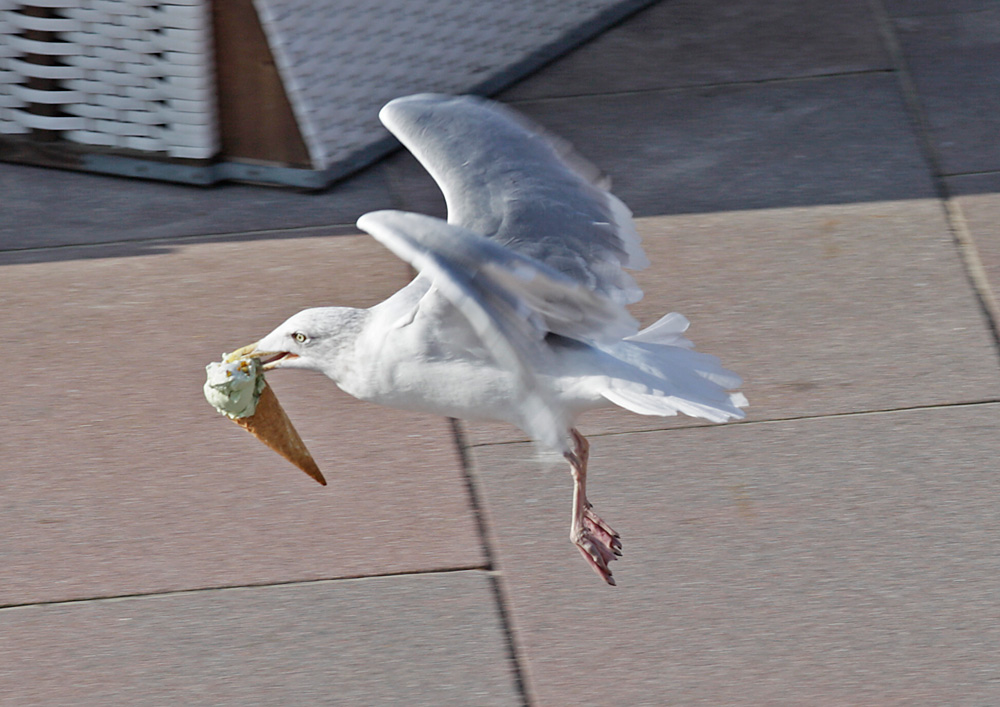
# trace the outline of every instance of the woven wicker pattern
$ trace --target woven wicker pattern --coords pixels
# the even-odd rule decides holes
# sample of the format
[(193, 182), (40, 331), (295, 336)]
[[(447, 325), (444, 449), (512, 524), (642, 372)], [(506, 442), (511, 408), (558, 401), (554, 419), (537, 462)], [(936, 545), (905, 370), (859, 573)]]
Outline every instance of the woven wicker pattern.
[(163, 153), (178, 158), (210, 158), (218, 148), (208, 0), (37, 0), (22, 3), (0, 0), (0, 133), (25, 133), (34, 130), (56, 131), (62, 139), (85, 144)]
[(564, 42), (569, 32), (598, 18), (606, 9), (622, 5), (622, 0), (480, 0), (465, 3), (452, 0), (380, 0), (376, 3), (353, 0), (254, 0), (316, 169), (326, 169), (386, 137), (376, 118), (379, 107), (396, 96), (425, 91), (465, 93), (516, 67), (541, 48)]

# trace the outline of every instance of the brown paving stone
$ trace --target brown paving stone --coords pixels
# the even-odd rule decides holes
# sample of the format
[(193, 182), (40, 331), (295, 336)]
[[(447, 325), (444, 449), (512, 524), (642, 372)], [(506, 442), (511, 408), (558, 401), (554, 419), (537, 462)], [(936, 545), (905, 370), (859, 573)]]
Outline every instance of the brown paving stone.
[(488, 579), (480, 573), (464, 572), (193, 593), (0, 610), (0, 642), (5, 648), (0, 670), (0, 704), (5, 705), (315, 705), (520, 705)]
[[(990, 332), (964, 271), (938, 203), (929, 200), (662, 217), (639, 220), (638, 227), (653, 266), (635, 275), (647, 296), (632, 309), (642, 324), (650, 324), (667, 311), (680, 311), (693, 322), (688, 333), (699, 349), (713, 354), (744, 377), (749, 419), (767, 419), (995, 399), (1000, 395), (1000, 366)], [(604, 410), (584, 415), (580, 429), (587, 433), (661, 428), (700, 422), (685, 417), (657, 418)], [(523, 439), (523, 434), (504, 425), (468, 425), (470, 443)], [(989, 212), (984, 212), (983, 227), (989, 223)]]
[(0, 266), (0, 338), (5, 339), (3, 404), (0, 408), (4, 436), (0, 481), (0, 605), (191, 588), (474, 566), (484, 563), (450, 429), (443, 419), (391, 411), (354, 401), (317, 373), (276, 372), (268, 377), (331, 485), (323, 489), (211, 408), (202, 397), (205, 364), (237, 346), (254, 341), (302, 307), (335, 303), (368, 306), (397, 289), (409, 277), (405, 266), (368, 237), (345, 237), (165, 246), (158, 254), (126, 257), (121, 249), (90, 248), (52, 253), (60, 261)]
[(1000, 518), (994, 501), (1000, 404), (972, 406), (599, 437), (592, 448), (589, 495), (600, 514), (623, 535), (624, 557), (614, 564), (617, 589), (601, 584), (568, 541), (571, 483), (566, 469), (516, 468), (532, 451), (527, 445), (493, 445), (472, 449), (476, 477), (485, 489), (486, 514), (532, 690), (539, 705), (741, 705), (782, 704), (979, 705), (1000, 703), (1000, 613), (996, 600), (996, 578), (1000, 570)]
[(501, 94), (505, 101), (665, 88), (705, 84), (785, 78), (889, 68), (889, 63), (868, 3), (861, 0), (847, 0), (834, 4), (820, 0), (778, 0), (766, 3), (748, 3), (743, 0), (724, 0), (708, 3), (691, 0), (669, 0), (653, 5)]

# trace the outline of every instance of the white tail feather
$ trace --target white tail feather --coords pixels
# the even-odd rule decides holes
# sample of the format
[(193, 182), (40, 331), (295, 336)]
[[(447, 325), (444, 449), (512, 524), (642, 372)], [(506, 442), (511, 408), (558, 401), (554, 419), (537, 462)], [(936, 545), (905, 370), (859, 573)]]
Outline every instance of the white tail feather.
[(672, 312), (662, 317), (654, 323), (624, 340), (629, 341), (649, 343), (686, 348), (693, 348), (693, 343), (682, 335), (689, 328), (689, 322), (686, 317), (676, 312)]
[(645, 394), (634, 391), (628, 391), (620, 390), (608, 390), (602, 393), (604, 397), (615, 404), (638, 414), (653, 416), (673, 416), (680, 412), (690, 416), (706, 419), (713, 422), (723, 422), (733, 419), (740, 419), (745, 415), (739, 410), (732, 411), (720, 409), (711, 405), (695, 402), (678, 397), (651, 392)]
[(600, 394), (611, 402), (639, 414), (669, 416), (679, 412), (715, 422), (744, 418), (745, 414), (740, 408), (748, 405), (743, 393), (727, 392), (742, 385), (741, 377), (722, 367), (716, 357), (691, 350), (691, 342), (680, 335), (687, 327), (687, 320), (679, 314), (668, 314), (646, 329), (604, 350), (625, 366), (618, 374), (603, 378)]

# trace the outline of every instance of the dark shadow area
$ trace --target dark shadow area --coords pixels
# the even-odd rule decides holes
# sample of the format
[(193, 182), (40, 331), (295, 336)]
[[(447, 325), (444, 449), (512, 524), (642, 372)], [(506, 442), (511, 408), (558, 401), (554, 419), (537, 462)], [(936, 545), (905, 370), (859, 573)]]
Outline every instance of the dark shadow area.
[(232, 184), (197, 187), (0, 163), (0, 190), (4, 204), (0, 217), (0, 251), (187, 237), (209, 234), (221, 234), (351, 224), (364, 212), (392, 205), (382, 169), (377, 165), (362, 171), (328, 192), (312, 193), (280, 188)]
[[(853, 0), (846, 6), (782, 0), (762, 9), (739, 0), (726, 0), (708, 7), (693, 0), (670, 0), (652, 5), (500, 95), (547, 128), (574, 144), (579, 152), (612, 177), (614, 191), (638, 217), (938, 198), (944, 185), (954, 195), (998, 192), (1000, 164), (989, 151), (954, 146), (966, 134), (975, 142), (997, 133), (995, 113), (974, 106), (993, 107), (1000, 63), (991, 60), (1000, 45), (987, 26), (977, 32), (959, 10), (984, 21), (1000, 17), (972, 0), (957, 6), (923, 0), (910, 16), (900, 3), (887, 2), (882, 19), (870, 3)], [(353, 232), (355, 219), (370, 210), (397, 208), (444, 216), (443, 199), (435, 184), (411, 156), (398, 152), (319, 193), (238, 184), (193, 187), (0, 163), (0, 264), (169, 252), (174, 242), (323, 236)], [(915, 76), (918, 109), (928, 112), (921, 122), (904, 96), (906, 81), (886, 37), (894, 34)], [(956, 122), (935, 108), (950, 94), (937, 90), (947, 83), (949, 65), (965, 93), (954, 109), (961, 119)], [(964, 151), (971, 174), (950, 175), (948, 156)], [(944, 175), (936, 174), (927, 146), (938, 152)], [(931, 21), (941, 13), (950, 14), (946, 26)], [(979, 120), (979, 128), (969, 133), (968, 122)], [(938, 26), (950, 28), (948, 37), (933, 29)]]
[[(15, 249), (0, 251), (0, 267), (6, 266), (76, 260), (89, 260), (160, 255), (169, 254), (186, 246), (211, 243), (295, 240), (293, 239), (339, 237), (357, 234), (358, 230), (354, 225), (331, 225), (304, 228), (300, 230), (277, 230), (273, 231), (211, 234), (168, 238), (152, 238), (144, 240), (109, 242), (99, 242), (92, 244), (51, 246), (47, 247)], [(254, 264), (248, 263), (248, 272), (252, 272)]]

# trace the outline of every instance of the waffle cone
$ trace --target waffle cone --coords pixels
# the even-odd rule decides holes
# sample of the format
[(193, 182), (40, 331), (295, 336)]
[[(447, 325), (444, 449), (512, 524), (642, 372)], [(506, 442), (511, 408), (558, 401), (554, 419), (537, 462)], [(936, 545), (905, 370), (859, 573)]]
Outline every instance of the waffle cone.
[(292, 463), (322, 485), (326, 485), (326, 481), (303, 441), (277, 399), (270, 386), (265, 386), (260, 395), (255, 412), (252, 416), (232, 420), (251, 433), (262, 442)]

